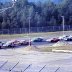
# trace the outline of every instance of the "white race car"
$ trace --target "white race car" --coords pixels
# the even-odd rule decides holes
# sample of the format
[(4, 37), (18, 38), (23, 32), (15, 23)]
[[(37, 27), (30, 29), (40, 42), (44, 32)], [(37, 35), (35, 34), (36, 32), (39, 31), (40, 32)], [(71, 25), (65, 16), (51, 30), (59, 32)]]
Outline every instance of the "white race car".
[(10, 47), (14, 47), (19, 46), (19, 41), (17, 40), (9, 40), (11, 41), (7, 41), (7, 42), (3, 44), (3, 48)]
[(62, 40), (67, 41), (67, 39), (71, 37), (70, 35), (62, 35), (64, 36), (60, 36), (59, 39)]

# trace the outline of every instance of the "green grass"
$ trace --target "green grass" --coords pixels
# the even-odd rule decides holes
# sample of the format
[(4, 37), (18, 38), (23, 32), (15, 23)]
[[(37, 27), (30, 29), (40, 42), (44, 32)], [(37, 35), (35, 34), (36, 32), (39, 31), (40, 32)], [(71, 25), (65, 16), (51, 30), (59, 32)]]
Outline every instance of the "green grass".
[[(46, 32), (36, 33), (24, 34), (10, 34), (0, 35), (0, 39), (8, 39), (15, 38), (19, 38), (22, 37), (20, 38), (29, 37), (33, 37), (44, 36), (42, 37), (47, 36), (45, 37), (49, 36), (47, 37), (56, 36), (61, 36), (62, 35), (62, 31), (58, 31), (60, 32)], [(65, 31), (65, 35), (66, 34), (70, 33), (71, 35), (72, 31)]]

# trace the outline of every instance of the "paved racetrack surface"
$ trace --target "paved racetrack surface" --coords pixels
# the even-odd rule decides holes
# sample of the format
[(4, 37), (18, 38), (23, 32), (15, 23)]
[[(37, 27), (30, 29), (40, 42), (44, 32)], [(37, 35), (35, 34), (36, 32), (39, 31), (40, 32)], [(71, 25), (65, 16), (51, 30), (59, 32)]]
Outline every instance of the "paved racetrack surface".
[(12, 72), (22, 72), (20, 71), (29, 72), (39, 72), (41, 69), (41, 72), (72, 72), (72, 54), (70, 53), (60, 53), (46, 52), (31, 51), (23, 51), (23, 49), (19, 49), (21, 48), (17, 49), (12, 49), (0, 50), (0, 72), (9, 72), (10, 69), (11, 71)]
[[(72, 72), (72, 53), (62, 53), (50, 52), (46, 52), (35, 50), (26, 50), (25, 48), (31, 49), (30, 48), (29, 46), (25, 47), (22, 47), (10, 49), (1, 49), (0, 52), (0, 72)], [(35, 45), (31, 47), (33, 48), (35, 46), (40, 47), (46, 45), (44, 46), (49, 46), (49, 45), (51, 46), (52, 44), (44, 43), (46, 44), (42, 43), (41, 44), (37, 43), (39, 44), (33, 44)], [(44, 36), (42, 33), (41, 37), (42, 36), (47, 38), (55, 37), (59, 34), (51, 34), (51, 37), (49, 34), (48, 36), (46, 35)], [(71, 32), (66, 33), (68, 32), (65, 33), (67, 34), (71, 34)], [(5, 39), (0, 38), (3, 40), (9, 40), (4, 38)], [(18, 37), (21, 39), (25, 39), (25, 37), (23, 38)], [(58, 33), (61, 34), (58, 36), (60, 36), (63, 34), (61, 33), (62, 34)], [(38, 36), (33, 36), (36, 37)], [(10, 37), (9, 39), (11, 39)]]

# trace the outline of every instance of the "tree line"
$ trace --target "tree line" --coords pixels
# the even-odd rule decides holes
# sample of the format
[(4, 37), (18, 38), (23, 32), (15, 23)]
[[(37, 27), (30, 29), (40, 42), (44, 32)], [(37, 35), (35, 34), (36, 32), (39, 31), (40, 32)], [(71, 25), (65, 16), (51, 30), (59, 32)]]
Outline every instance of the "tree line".
[[(62, 20), (61, 16), (64, 16), (65, 20), (65, 25), (72, 25), (72, 0), (64, 0), (61, 2), (62, 3), (56, 4), (50, 1), (46, 2), (43, 3), (39, 2), (36, 4), (32, 2), (28, 2), (28, 0), (17, 0), (17, 1), (14, 5), (13, 7), (8, 9), (3, 12), (0, 13), (0, 29), (5, 29), (20, 28), (25, 28), (29, 27), (29, 22), (31, 27), (32, 27), (51, 26), (61, 26), (62, 24)], [(3, 7), (8, 7), (12, 6), (12, 3), (10, 2), (4, 3), (4, 4), (0, 2), (0, 9), (5, 8)]]

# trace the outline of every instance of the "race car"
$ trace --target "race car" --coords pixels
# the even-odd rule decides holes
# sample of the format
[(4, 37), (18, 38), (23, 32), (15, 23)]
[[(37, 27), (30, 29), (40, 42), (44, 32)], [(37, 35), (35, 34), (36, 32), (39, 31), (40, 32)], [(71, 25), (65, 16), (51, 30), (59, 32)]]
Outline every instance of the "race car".
[(61, 40), (57, 38), (53, 38), (51, 41), (52, 43), (56, 43), (57, 42)]
[(25, 40), (20, 40), (19, 42), (20, 46), (29, 45), (29, 42)]
[(20, 46), (19, 45), (19, 41), (17, 40), (9, 40), (11, 41), (7, 41), (7, 42), (3, 44), (3, 48), (12, 47)]
[(55, 43), (61, 40), (57, 38), (52, 38), (50, 39), (45, 40), (50, 43)]
[(33, 39), (32, 38), (31, 42), (45, 42), (46, 40), (45, 39), (41, 37), (38, 37)]
[(68, 37), (66, 41), (72, 41), (72, 37)]
[(0, 49), (1, 49), (4, 43), (5, 42), (0, 41)]
[(71, 41), (72, 40), (72, 36), (68, 35), (63, 35), (65, 36), (60, 36), (59, 39), (65, 41)]

